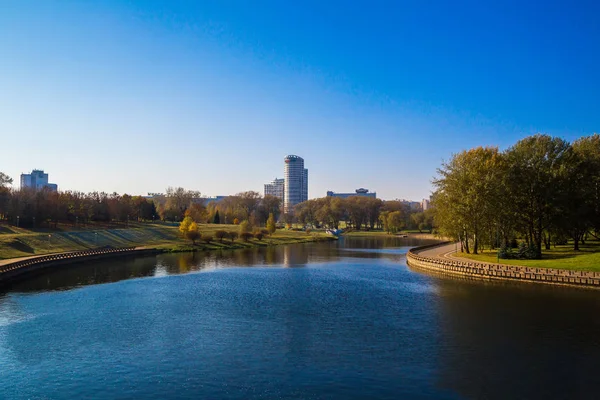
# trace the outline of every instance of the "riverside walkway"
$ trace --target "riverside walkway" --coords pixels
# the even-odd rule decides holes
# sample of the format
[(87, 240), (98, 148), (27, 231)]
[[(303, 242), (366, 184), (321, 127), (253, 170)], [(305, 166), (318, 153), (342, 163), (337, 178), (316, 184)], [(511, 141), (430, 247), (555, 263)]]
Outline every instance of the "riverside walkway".
[(418, 252), (419, 255), (425, 257), (437, 258), (448, 259), (452, 259), (465, 261), (469, 261), (469, 260), (451, 256), (452, 253), (455, 253), (456, 249), (456, 244), (450, 243), (451, 244), (446, 244), (439, 246), (430, 248)]
[(118, 256), (141, 255), (155, 253), (159, 251), (155, 249), (146, 247), (129, 247), (125, 248), (105, 248), (68, 252), (0, 260), (0, 285), (8, 283), (18, 277), (41, 269), (90, 260), (95, 260)]
[(481, 262), (453, 256), (457, 248), (455, 243), (443, 243), (438, 245), (431, 245), (414, 248), (407, 253), (407, 261), (409, 266), (443, 274), (468, 276), (473, 278), (486, 279), (514, 280), (545, 283), (594, 287), (600, 288), (600, 272), (582, 271), (536, 267), (530, 267), (493, 263)]

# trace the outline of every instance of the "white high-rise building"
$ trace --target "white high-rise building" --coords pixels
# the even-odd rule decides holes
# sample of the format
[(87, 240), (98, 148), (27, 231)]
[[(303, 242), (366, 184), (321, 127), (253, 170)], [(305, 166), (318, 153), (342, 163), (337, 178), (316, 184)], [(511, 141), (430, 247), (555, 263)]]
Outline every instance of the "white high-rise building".
[(285, 179), (281, 179), (275, 178), (272, 182), (264, 185), (264, 196), (269, 195), (273, 196), (278, 197), (283, 204), (284, 198)]
[(53, 191), (57, 191), (58, 188), (56, 184), (50, 183), (48, 181), (48, 174), (41, 170), (34, 170), (29, 174), (21, 174), (20, 181), (20, 185), (21, 189), (29, 188), (37, 190), (40, 190), (44, 188), (47, 188)]
[(304, 201), (308, 200), (308, 170), (304, 168), (304, 159), (295, 155), (289, 155), (284, 158), (284, 177), (285, 181), (284, 192), (284, 212), (289, 213), (293, 213), (293, 209), (295, 205)]
[(426, 199), (423, 199), (421, 205), (422, 210), (425, 211), (430, 208), (430, 200)]

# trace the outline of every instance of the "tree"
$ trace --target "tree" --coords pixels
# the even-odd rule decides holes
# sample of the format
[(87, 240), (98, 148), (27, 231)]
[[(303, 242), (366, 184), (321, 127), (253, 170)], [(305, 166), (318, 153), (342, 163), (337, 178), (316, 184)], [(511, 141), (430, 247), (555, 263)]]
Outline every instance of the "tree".
[(425, 227), (425, 222), (424, 224), (425, 219), (424, 212), (418, 212), (420, 213), (415, 213), (411, 215), (411, 219), (414, 225), (419, 231), (420, 233)]
[[(494, 227), (498, 230), (499, 200), (504, 197), (501, 192), (504, 186), (502, 182), (504, 174), (504, 160), (497, 148), (489, 147), (478, 147), (454, 155), (449, 163), (444, 163), (438, 171), (438, 177), (433, 182), (437, 189), (436, 194), (438, 198), (436, 205), (438, 218), (437, 222), (443, 234), (461, 241), (466, 252), (470, 252), (469, 242), (473, 242), (473, 253), (478, 253), (482, 239), (488, 240), (490, 231)], [(417, 217), (417, 225), (424, 221)]]
[(167, 192), (164, 207), (167, 214), (174, 219), (179, 220), (183, 219), (185, 215), (184, 214), (186, 210), (190, 205), (194, 199), (200, 198), (200, 192), (196, 191), (188, 191), (181, 187), (175, 188), (170, 187), (165, 191)]
[(552, 228), (558, 217), (561, 199), (566, 199), (561, 193), (564, 189), (566, 179), (573, 179), (565, 173), (569, 170), (566, 166), (572, 158), (572, 148), (567, 142), (559, 138), (539, 134), (521, 140), (507, 150), (506, 155), (509, 166), (507, 170), (509, 196), (510, 200), (507, 204), (519, 224), (518, 229), (524, 233), (528, 244), (535, 248), (535, 258), (541, 258), (543, 237), (546, 231)]
[[(198, 229), (198, 224), (197, 226), (196, 222), (191, 222), (186, 233), (186, 237), (193, 242), (194, 246), (196, 240), (201, 239), (201, 235)], [(185, 217), (188, 218), (190, 217)]]
[(245, 220), (239, 224), (239, 229), (240, 235), (251, 231), (251, 227), (249, 221)]
[(220, 224), (220, 217), (219, 212), (220, 211), (216, 210), (213, 220), (213, 224)]
[(261, 241), (262, 240), (264, 235), (263, 234), (262, 232), (258, 232), (254, 234), (254, 236), (257, 240)]
[(218, 230), (215, 232), (215, 236), (222, 244), (223, 238), (224, 238), (228, 236), (227, 232), (223, 230)]
[(600, 230), (600, 134), (596, 134), (589, 136), (580, 138), (572, 143), (573, 150), (579, 161), (579, 174), (578, 184), (581, 196), (580, 203), (584, 210), (580, 210), (581, 218), (585, 218), (590, 226), (598, 237)]
[(7, 175), (1, 172), (0, 173), (0, 220), (4, 219), (8, 210), (7, 209), (10, 197), (10, 190), (8, 187), (8, 185), (12, 184), (13, 180)]
[(252, 233), (248, 232), (242, 232), (240, 235), (240, 237), (245, 241), (243, 242), (248, 242), (250, 238), (252, 238), (254, 235)]
[(270, 195), (265, 195), (261, 201), (258, 207), (257, 214), (260, 220), (260, 223), (263, 224), (267, 221), (268, 217), (272, 214), (276, 220), (280, 214), (281, 201), (278, 197)]
[(195, 221), (190, 217), (185, 217), (181, 222), (179, 226), (179, 232), (183, 235), (185, 236), (187, 232), (188, 232), (191, 225)]
[(205, 208), (203, 204), (194, 202), (192, 202), (186, 210), (184, 214), (186, 216), (187, 216), (191, 217), (194, 221), (201, 222), (206, 222), (207, 214), (206, 208)]
[(270, 213), (266, 224), (266, 227), (269, 233), (269, 235), (272, 235), (276, 230), (276, 224), (275, 220), (274, 215), (273, 213)]
[(233, 243), (238, 236), (238, 233), (234, 231), (230, 231), (228, 234), (229, 237), (232, 243)]
[(0, 172), (0, 188), (2, 188), (7, 187), (7, 186), (12, 184), (14, 180), (4, 173)]
[(405, 220), (403, 215), (401, 211), (392, 211), (394, 212), (390, 212), (387, 216), (387, 225), (391, 232), (395, 233), (401, 230), (405, 227)]

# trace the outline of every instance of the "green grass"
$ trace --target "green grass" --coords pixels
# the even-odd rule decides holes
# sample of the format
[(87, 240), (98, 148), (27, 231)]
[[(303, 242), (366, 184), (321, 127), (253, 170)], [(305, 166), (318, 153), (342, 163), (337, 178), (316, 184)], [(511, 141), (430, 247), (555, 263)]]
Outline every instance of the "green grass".
[[(574, 251), (572, 244), (553, 247), (549, 250), (543, 250), (542, 260), (530, 260), (500, 259), (500, 263), (505, 264), (531, 267), (565, 269), (571, 270), (600, 271), (600, 241), (586, 241), (586, 245), (580, 245), (580, 251)], [(477, 255), (462, 253), (456, 253), (457, 256), (483, 262), (497, 263), (497, 251), (485, 250)]]
[(170, 251), (184, 251), (241, 248), (298, 243), (332, 239), (323, 233), (310, 233), (294, 231), (278, 230), (271, 236), (266, 236), (260, 241), (255, 239), (245, 242), (238, 238), (233, 243), (228, 239), (224, 239), (222, 243), (215, 238), (216, 230), (234, 231), (239, 232), (239, 227), (235, 225), (221, 225), (207, 224), (199, 225), (200, 231), (203, 235), (211, 234), (214, 240), (208, 244), (203, 241), (198, 241), (194, 247), (191, 242), (180, 237), (177, 226), (171, 225), (155, 224), (131, 223), (129, 228), (125, 227), (116, 229), (92, 229), (47, 231), (34, 231), (20, 228), (0, 226), (0, 259), (5, 259), (87, 249), (104, 246), (121, 247), (144, 246), (152, 247)]

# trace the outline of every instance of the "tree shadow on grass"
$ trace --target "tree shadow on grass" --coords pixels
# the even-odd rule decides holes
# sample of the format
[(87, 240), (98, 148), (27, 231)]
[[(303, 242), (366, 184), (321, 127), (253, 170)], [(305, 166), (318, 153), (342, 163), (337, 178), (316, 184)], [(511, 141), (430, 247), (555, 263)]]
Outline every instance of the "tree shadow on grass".
[(8, 227), (4, 226), (0, 226), (0, 234), (12, 234), (16, 233), (15, 231)]
[(14, 239), (7, 244), (7, 246), (24, 253), (34, 254), (34, 249), (29, 245), (25, 243), (18, 239)]

